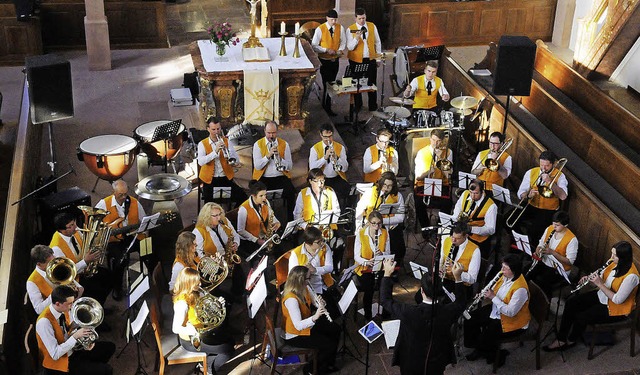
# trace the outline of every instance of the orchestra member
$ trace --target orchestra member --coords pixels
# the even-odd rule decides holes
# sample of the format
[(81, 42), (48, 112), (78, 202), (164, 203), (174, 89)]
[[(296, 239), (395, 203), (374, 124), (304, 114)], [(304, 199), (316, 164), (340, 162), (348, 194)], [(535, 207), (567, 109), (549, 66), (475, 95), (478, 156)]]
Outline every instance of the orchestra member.
[[(45, 245), (36, 245), (31, 249), (30, 254), (32, 260), (36, 265), (34, 270), (29, 277), (26, 283), (26, 290), (33, 308), (38, 315), (47, 307), (51, 304), (51, 292), (56, 285), (51, 282), (47, 277), (46, 272), (46, 268), (50, 261), (54, 259), (53, 250), (49, 247)], [(75, 285), (80, 297), (84, 290), (81, 285), (74, 280)]]
[[(349, 65), (354, 78), (356, 74), (356, 66), (360, 64), (364, 64), (368, 65), (367, 71), (368, 85), (375, 85), (377, 81), (377, 66), (376, 57), (382, 53), (381, 40), (376, 26), (372, 23), (366, 21), (366, 13), (364, 8), (355, 8), (355, 23), (350, 26), (347, 39), (347, 44)], [(368, 101), (369, 111), (374, 111), (378, 109), (376, 91), (368, 92)], [(355, 107), (357, 112), (362, 106), (362, 99), (361, 94), (355, 94)]]
[(231, 200), (237, 206), (247, 199), (247, 196), (243, 189), (235, 183), (233, 179), (235, 174), (234, 169), (238, 164), (240, 159), (234, 147), (224, 135), (219, 118), (215, 117), (209, 117), (207, 121), (207, 129), (209, 136), (198, 143), (197, 154), (197, 162), (200, 167), (199, 175), (198, 177), (203, 184), (203, 196), (205, 203), (214, 201), (213, 187), (231, 187)]
[(173, 305), (174, 315), (172, 325), (172, 331), (179, 336), (180, 345), (187, 351), (207, 353), (207, 357), (208, 375), (214, 374), (233, 356), (234, 348), (234, 341), (226, 331), (225, 321), (221, 326), (200, 335), (200, 345), (197, 349), (191, 341), (192, 336), (198, 335), (197, 328), (201, 326), (201, 321), (197, 318), (195, 307), (197, 302), (200, 297), (200, 277), (197, 271), (191, 268), (184, 268), (177, 276), (173, 290)]
[(191, 232), (181, 232), (178, 236), (175, 246), (175, 259), (172, 267), (171, 278), (169, 282), (169, 291), (172, 291), (175, 285), (179, 273), (185, 268), (197, 269), (197, 263), (199, 262), (199, 258), (197, 252), (196, 236)]
[[(560, 206), (560, 201), (565, 200), (568, 194), (568, 182), (565, 175), (554, 166), (557, 159), (556, 155), (550, 151), (544, 151), (540, 154), (539, 161), (539, 167), (533, 168), (527, 171), (524, 175), (517, 194), (520, 199), (527, 198), (530, 203), (525, 211), (521, 220), (528, 223), (520, 223), (519, 226), (523, 226), (527, 229), (526, 233), (529, 238), (529, 243), (533, 243), (540, 238), (545, 228), (551, 223), (553, 215)], [(549, 199), (539, 194), (539, 186), (543, 185), (548, 186), (554, 179), (556, 180), (552, 187), (553, 194)], [(527, 204), (526, 200), (523, 205)]]
[[(475, 347), (472, 353), (466, 356), (467, 360), (473, 361), (485, 356), (487, 363), (493, 363), (500, 344), (500, 340), (517, 336), (525, 332), (528, 327), (531, 318), (529, 308), (529, 300), (530, 296), (527, 283), (522, 273), (522, 260), (518, 254), (507, 254), (503, 259), (501, 270), (502, 274), (493, 288), (487, 290), (484, 294), (484, 298), (489, 299), (492, 303), (472, 312), (470, 320), (466, 320), (464, 325), (465, 343), (466, 347)], [(501, 350), (498, 364), (500, 368), (504, 363), (509, 351)]]
[(287, 203), (287, 221), (293, 220), (293, 209), (295, 202), (296, 191), (291, 181), (290, 172), (293, 166), (290, 146), (284, 139), (277, 137), (277, 124), (273, 121), (267, 121), (265, 128), (265, 137), (258, 140), (253, 146), (253, 179), (261, 181), (266, 185), (268, 190), (283, 189), (283, 198)]
[(356, 207), (356, 229), (359, 229), (366, 224), (366, 219), (372, 211), (377, 211), (382, 204), (399, 204), (399, 213), (387, 213), (381, 212), (383, 219), (383, 225), (388, 231), (391, 245), (391, 253), (395, 255), (396, 261), (401, 264), (406, 252), (406, 247), (404, 239), (404, 197), (399, 193), (395, 174), (389, 171), (383, 173), (377, 183), (363, 194)]
[(404, 92), (404, 97), (407, 98), (415, 94), (413, 109), (430, 110), (439, 113), (441, 108), (438, 108), (437, 98), (439, 94), (441, 98), (445, 102), (449, 101), (450, 96), (441, 78), (436, 76), (438, 69), (438, 60), (431, 60), (426, 62), (424, 74), (412, 79), (410, 83), (406, 88)]
[[(503, 145), (506, 137), (500, 132), (492, 132), (489, 137), (489, 149), (479, 152), (472, 166), (471, 173), (476, 175), (481, 180), (485, 182), (485, 190), (492, 198), (492, 185), (495, 184), (500, 186), (504, 186), (504, 181), (508, 178), (511, 173), (512, 167), (512, 158), (505, 150), (498, 159), (498, 152)], [(498, 161), (498, 167), (497, 171), (492, 171), (486, 167), (485, 163), (488, 159), (492, 159)]]
[(363, 157), (363, 163), (364, 181), (373, 183), (377, 182), (383, 172), (390, 171), (397, 175), (398, 171), (398, 154), (394, 147), (389, 146), (390, 140), (393, 134), (388, 130), (384, 128), (377, 131), (375, 144), (367, 148)]
[(281, 224), (275, 216), (273, 209), (267, 199), (267, 188), (265, 184), (259, 181), (251, 180), (249, 183), (250, 198), (241, 204), (238, 211), (237, 222), (237, 231), (241, 238), (240, 249), (240, 253), (245, 257), (249, 255), (263, 245), (268, 238), (267, 236), (268, 232), (273, 235), (280, 228)]
[[(53, 235), (49, 246), (53, 251), (54, 257), (64, 257), (69, 259), (75, 263), (79, 283), (85, 287), (83, 295), (96, 299), (103, 307), (112, 287), (112, 277), (107, 269), (101, 266), (96, 268), (97, 272), (92, 276), (85, 275), (83, 271), (86, 269), (87, 265), (99, 260), (101, 256), (101, 251), (83, 251), (83, 241), (78, 229), (74, 215), (68, 212), (64, 212), (54, 216), (54, 226), (56, 231)], [(108, 330), (108, 325), (104, 323), (99, 326), (102, 330)]]
[(338, 13), (333, 9), (327, 11), (326, 16), (326, 22), (316, 28), (311, 43), (313, 50), (317, 53), (321, 64), (320, 71), (322, 79), (324, 92), (323, 97), (323, 107), (329, 116), (336, 116), (331, 107), (331, 99), (327, 92), (327, 82), (335, 82), (339, 68), (339, 59), (343, 51), (346, 47), (346, 36), (343, 26), (337, 23)]
[(614, 245), (611, 251), (611, 263), (602, 272), (595, 272), (580, 279), (580, 285), (588, 280), (599, 289), (585, 293), (579, 294), (567, 299), (557, 337), (553, 343), (542, 348), (546, 351), (554, 351), (567, 349), (574, 346), (585, 330), (587, 325), (592, 324), (612, 323), (624, 320), (636, 307), (635, 300), (639, 282), (639, 273), (633, 262), (633, 252), (630, 242), (620, 241)]
[(375, 275), (381, 267), (376, 267), (375, 260), (375, 256), (390, 255), (390, 244), (388, 231), (382, 227), (383, 219), (381, 214), (377, 211), (372, 211), (368, 216), (368, 224), (357, 232), (355, 237), (354, 254), (354, 260), (357, 266), (354, 271), (358, 280), (359, 290), (364, 293), (363, 298), (363, 304), (365, 319), (368, 321), (372, 319), (372, 303), (376, 280), (380, 275)]
[[(306, 228), (309, 223), (317, 223), (326, 220), (336, 221), (341, 212), (338, 199), (334, 191), (329, 187), (325, 187), (325, 177), (322, 170), (318, 168), (313, 168), (308, 173), (307, 180), (310, 187), (303, 188), (298, 194), (296, 201), (294, 212), (294, 220), (302, 219), (305, 221), (300, 224), (301, 228)], [(336, 224), (330, 224), (333, 230), (337, 229)]]
[[(117, 180), (112, 183), (113, 194), (101, 200), (96, 204), (95, 208), (107, 211), (109, 212), (102, 220), (115, 230), (132, 225), (140, 224), (141, 219), (146, 216), (144, 209), (138, 200), (128, 194), (128, 186), (126, 182), (122, 180)], [(131, 242), (131, 238), (124, 236), (128, 233), (122, 233), (122, 234), (110, 237), (107, 249), (108, 263), (111, 269), (112, 283), (113, 290), (112, 295), (115, 300), (121, 300), (123, 293), (122, 286), (124, 271), (127, 265), (121, 262), (122, 258)], [(139, 251), (139, 244), (137, 240), (132, 251)], [(145, 236), (139, 233), (138, 240), (142, 240)], [(134, 227), (131, 232), (136, 232), (137, 227)]]
[(340, 202), (346, 202), (350, 191), (350, 185), (347, 180), (346, 173), (349, 166), (347, 159), (346, 150), (344, 146), (334, 141), (333, 137), (334, 131), (332, 124), (325, 123), (321, 125), (320, 132), (322, 140), (314, 145), (310, 150), (309, 161), (309, 169), (317, 168), (322, 169), (325, 179), (325, 185), (332, 188), (337, 195)]
[[(400, 327), (394, 350), (392, 365), (399, 366), (401, 375), (442, 375), (447, 365), (455, 362), (454, 346), (451, 334), (451, 328), (466, 306), (466, 297), (461, 277), (464, 268), (458, 263), (454, 264), (452, 272), (455, 279), (455, 302), (435, 308), (433, 304), (436, 297), (439, 293), (435, 292), (431, 278), (428, 274), (422, 275), (421, 284), (422, 304), (407, 304), (394, 301), (392, 296), (393, 288), (393, 282), (391, 278), (395, 268), (396, 262), (388, 259), (383, 262), (384, 276), (381, 283), (380, 292), (381, 303), (384, 309), (389, 312), (393, 319), (400, 319)], [(428, 352), (428, 359), (425, 363)]]
[[(230, 256), (227, 252), (236, 253), (240, 242), (240, 237), (229, 220), (225, 216), (224, 210), (219, 204), (210, 202), (203, 206), (198, 216), (193, 233), (195, 236), (197, 256), (201, 259), (205, 256), (214, 256), (219, 253), (226, 258)], [(233, 295), (239, 298), (244, 293), (245, 277), (244, 272), (241, 266), (237, 265), (233, 270), (232, 277), (232, 286), (231, 290)]]
[(463, 192), (456, 203), (453, 212), (453, 218), (460, 222), (464, 222), (469, 226), (470, 232), (470, 240), (479, 246), (483, 258), (488, 259), (491, 249), (491, 237), (496, 232), (497, 206), (491, 198), (486, 194), (485, 189), (484, 182), (478, 179), (474, 179), (469, 184), (468, 189)]
[(116, 348), (115, 343), (104, 341), (96, 341), (89, 346), (88, 350), (74, 350), (78, 339), (89, 336), (91, 328), (80, 328), (71, 335), (71, 320), (69, 312), (76, 298), (76, 293), (70, 286), (58, 286), (51, 292), (51, 304), (40, 313), (36, 325), (36, 336), (45, 375), (60, 375), (64, 374), (77, 375), (95, 374), (102, 375), (110, 375), (114, 372), (108, 363)]
[[(415, 157), (414, 171), (415, 179), (415, 203), (416, 215), (422, 227), (430, 226), (430, 222), (426, 206), (422, 195), (424, 192), (424, 178), (442, 179), (442, 195), (448, 195), (450, 190), (450, 178), (453, 162), (453, 152), (444, 144), (445, 134), (443, 130), (435, 129), (430, 132), (430, 144), (419, 150)], [(444, 210), (448, 212), (450, 209), (451, 201), (448, 199), (431, 198), (429, 208)], [(447, 171), (445, 167), (448, 163), (450, 169)], [(437, 168), (440, 161), (441, 168)]]
[[(287, 344), (294, 347), (311, 348), (318, 350), (316, 361), (318, 368), (318, 373), (330, 373), (338, 370), (334, 365), (338, 347), (340, 330), (337, 325), (328, 321), (325, 316), (327, 312), (324, 301), (318, 302), (317, 310), (312, 314), (312, 298), (307, 285), (307, 280), (312, 276), (306, 266), (295, 266), (289, 273), (284, 288), (282, 300), (283, 324)], [(303, 367), (303, 375), (312, 374), (312, 365), (308, 364)]]
[(578, 241), (575, 235), (568, 227), (570, 221), (567, 213), (563, 211), (559, 211), (554, 214), (551, 225), (547, 227), (536, 249), (536, 257), (541, 258), (535, 263), (527, 274), (527, 279), (533, 281), (542, 289), (550, 300), (553, 285), (565, 279), (560, 273), (558, 267), (562, 268), (564, 272), (569, 273), (577, 257), (578, 249)]
[(481, 253), (477, 246), (468, 237), (469, 231), (469, 227), (466, 223), (457, 222), (452, 229), (451, 236), (445, 238), (442, 242), (440, 253), (440, 272), (444, 277), (444, 286), (450, 293), (453, 289), (454, 278), (452, 272), (454, 262), (460, 264), (462, 270), (461, 279), (468, 287), (476, 283), (481, 261)]

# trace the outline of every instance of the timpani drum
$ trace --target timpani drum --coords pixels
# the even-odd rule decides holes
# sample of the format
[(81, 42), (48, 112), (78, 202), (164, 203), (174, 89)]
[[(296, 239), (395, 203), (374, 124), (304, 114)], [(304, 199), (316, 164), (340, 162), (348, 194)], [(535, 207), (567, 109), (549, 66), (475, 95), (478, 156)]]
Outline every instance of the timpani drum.
[(137, 142), (132, 137), (121, 135), (100, 135), (84, 140), (77, 149), (77, 155), (79, 160), (84, 162), (88, 169), (99, 178), (109, 181), (114, 181), (120, 178), (129, 171), (132, 166), (138, 151)]
[(177, 156), (182, 146), (184, 139), (186, 127), (180, 122), (176, 134), (165, 141), (164, 139), (154, 140), (154, 135), (159, 127), (174, 122), (171, 120), (158, 120), (142, 124), (135, 129), (134, 133), (134, 137), (139, 141), (141, 150), (148, 156), (150, 162), (162, 162), (164, 159), (171, 160)]
[(426, 61), (416, 62), (419, 52), (424, 46), (401, 46), (396, 49), (396, 55), (393, 61), (394, 74), (396, 75), (396, 82), (399, 88), (404, 89), (410, 82), (414, 78), (424, 73), (424, 69), (426, 65)]

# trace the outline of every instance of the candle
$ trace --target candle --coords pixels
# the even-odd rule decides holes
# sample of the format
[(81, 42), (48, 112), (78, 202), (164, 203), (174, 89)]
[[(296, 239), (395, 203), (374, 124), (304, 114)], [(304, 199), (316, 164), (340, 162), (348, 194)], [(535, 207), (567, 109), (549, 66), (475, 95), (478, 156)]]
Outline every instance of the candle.
[(300, 29), (300, 25), (299, 22), (296, 22), (295, 25), (295, 35), (298, 35), (300, 30), (298, 29)]
[(286, 32), (286, 25), (284, 21), (282, 23), (281, 21), (280, 33), (283, 34)]

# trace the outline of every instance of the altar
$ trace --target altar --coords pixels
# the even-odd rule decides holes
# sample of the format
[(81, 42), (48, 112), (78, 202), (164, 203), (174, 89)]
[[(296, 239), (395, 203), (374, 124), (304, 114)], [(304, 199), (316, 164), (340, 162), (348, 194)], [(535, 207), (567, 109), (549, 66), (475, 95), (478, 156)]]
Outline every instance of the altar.
[(278, 69), (278, 80), (277, 84), (279, 111), (279, 124), (288, 127), (304, 131), (304, 121), (302, 103), (305, 92), (308, 92), (316, 77), (320, 62), (307, 40), (300, 39), (300, 57), (294, 59), (293, 55), (295, 39), (290, 37), (285, 39), (287, 56), (279, 56), (281, 38), (263, 38), (259, 41), (267, 48), (271, 62), (245, 62), (242, 57), (242, 45), (247, 39), (242, 40), (235, 46), (230, 46), (221, 60), (216, 54), (214, 45), (205, 40), (193, 42), (188, 46), (195, 69), (198, 73), (201, 90), (200, 97), (201, 108), (207, 116), (214, 115), (219, 117), (223, 125), (229, 126), (243, 122), (245, 118), (244, 97), (244, 83), (245, 71), (267, 70), (273, 67)]

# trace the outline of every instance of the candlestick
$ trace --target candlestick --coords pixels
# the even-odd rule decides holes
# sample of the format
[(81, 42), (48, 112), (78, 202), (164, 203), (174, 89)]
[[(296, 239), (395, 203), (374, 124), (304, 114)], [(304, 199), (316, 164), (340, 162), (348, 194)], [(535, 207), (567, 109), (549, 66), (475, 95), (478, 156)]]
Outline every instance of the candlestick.
[(287, 54), (286, 48), (285, 45), (285, 36), (289, 34), (286, 32), (280, 32), (279, 34), (281, 37), (281, 47), (280, 49), (279, 56), (286, 56)]
[(299, 45), (300, 36), (301, 35), (297, 34), (295, 36), (295, 45), (293, 55), (294, 58), (300, 58)]
[(285, 34), (286, 32), (286, 25), (284, 21), (282, 23), (281, 21), (280, 30), (280, 35)]

